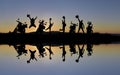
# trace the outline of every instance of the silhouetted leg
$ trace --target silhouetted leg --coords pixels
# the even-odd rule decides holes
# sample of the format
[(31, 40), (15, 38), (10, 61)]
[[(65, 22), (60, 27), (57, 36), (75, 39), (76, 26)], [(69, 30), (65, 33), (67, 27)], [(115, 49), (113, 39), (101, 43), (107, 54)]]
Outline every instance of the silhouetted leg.
[(31, 28), (33, 26), (31, 25), (28, 27)]
[(35, 57), (34, 59), (37, 61), (37, 59)]
[(83, 33), (84, 33), (84, 29), (82, 28)]
[(78, 30), (78, 34), (80, 31), (80, 27)]
[(49, 56), (50, 61), (52, 58), (50, 53)]
[(36, 28), (36, 25), (33, 26)]

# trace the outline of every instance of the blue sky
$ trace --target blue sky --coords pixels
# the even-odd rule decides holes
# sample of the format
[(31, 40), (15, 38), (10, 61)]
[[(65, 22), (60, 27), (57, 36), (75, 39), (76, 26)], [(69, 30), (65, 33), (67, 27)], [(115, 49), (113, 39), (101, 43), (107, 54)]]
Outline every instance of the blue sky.
[[(26, 16), (26, 14), (30, 13), (32, 17), (38, 16), (36, 23), (37, 26), (38, 24), (39, 19), (45, 19), (47, 22), (50, 17), (52, 17), (53, 18), (54, 26), (53, 30), (59, 30), (61, 26), (61, 24), (62, 16), (64, 15), (66, 16), (67, 26), (68, 26), (67, 28), (69, 31), (70, 22), (72, 21), (76, 23), (78, 21), (75, 19), (75, 15), (78, 14), (79, 14), (81, 20), (82, 18), (84, 21), (85, 26), (87, 26), (87, 21), (92, 21), (94, 25), (94, 30), (95, 32), (120, 33), (120, 22), (119, 24), (120, 18), (120, 4), (119, 6), (120, 1), (118, 0), (0, 0), (0, 32), (5, 32), (12, 31), (17, 24), (15, 20), (18, 18), (20, 18), (22, 22), (25, 22), (25, 20), (28, 24), (29, 26), (29, 20)], [(27, 29), (28, 31), (37, 30), (33, 28), (31, 29)]]

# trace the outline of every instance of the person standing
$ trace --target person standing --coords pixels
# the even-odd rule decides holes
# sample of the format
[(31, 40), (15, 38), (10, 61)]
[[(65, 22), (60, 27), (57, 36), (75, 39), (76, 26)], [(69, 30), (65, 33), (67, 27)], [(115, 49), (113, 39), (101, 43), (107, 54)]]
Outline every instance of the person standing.
[(62, 23), (62, 29), (59, 30), (64, 32), (62, 33), (64, 34), (65, 33), (65, 29), (66, 25), (65, 16), (61, 17), (63, 18)]
[(49, 24), (48, 28), (44, 29), (47, 30), (49, 29), (49, 33), (51, 33), (51, 29), (54, 23), (51, 23), (52, 18), (49, 18)]
[(87, 23), (88, 25), (86, 29), (87, 29), (87, 34), (89, 34), (93, 33), (93, 29), (92, 31), (93, 27), (93, 26), (92, 22), (88, 21), (90, 22)]
[(79, 15), (74, 16), (78, 19), (79, 23), (78, 34), (80, 31), (81, 28), (84, 34), (84, 25), (83, 20), (81, 20), (79, 19)]

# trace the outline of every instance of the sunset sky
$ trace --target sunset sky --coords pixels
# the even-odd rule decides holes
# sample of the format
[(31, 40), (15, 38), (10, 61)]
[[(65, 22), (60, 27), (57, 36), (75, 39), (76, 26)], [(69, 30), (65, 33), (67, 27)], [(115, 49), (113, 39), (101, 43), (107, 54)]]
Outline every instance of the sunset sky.
[[(25, 22), (27, 22), (28, 25), (30, 25), (29, 20), (26, 15), (29, 14), (31, 14), (31, 17), (38, 17), (36, 21), (36, 23), (37, 27), (39, 23), (37, 22), (42, 19), (43, 19), (48, 22), (50, 17), (52, 18), (52, 22), (54, 22), (54, 26), (52, 30), (54, 31), (58, 31), (62, 26), (62, 21), (61, 23), (62, 17), (62, 16), (66, 16), (66, 20), (67, 26), (66, 28), (68, 32), (69, 30), (69, 29), (71, 21), (74, 23), (78, 23), (77, 18), (76, 20), (75, 15), (79, 14), (78, 15), (80, 16), (80, 19), (83, 19), (85, 26), (87, 26), (87, 21), (92, 21), (92, 22), (94, 26), (94, 32), (109, 33), (120, 33), (120, 0), (0, 0), (0, 32), (6, 32), (13, 31), (17, 24), (16, 20), (19, 18), (20, 18), (20, 21)], [(27, 32), (31, 32), (36, 30), (38, 28), (30, 28), (32, 29), (27, 28)]]

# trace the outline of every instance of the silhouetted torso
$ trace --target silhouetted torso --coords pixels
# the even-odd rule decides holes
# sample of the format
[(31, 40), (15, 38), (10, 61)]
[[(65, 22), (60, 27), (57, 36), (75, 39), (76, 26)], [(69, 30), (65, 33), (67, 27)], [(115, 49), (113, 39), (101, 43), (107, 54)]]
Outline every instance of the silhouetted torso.
[(75, 33), (77, 24), (71, 22), (70, 30), (69, 33), (72, 33), (70, 34)]

